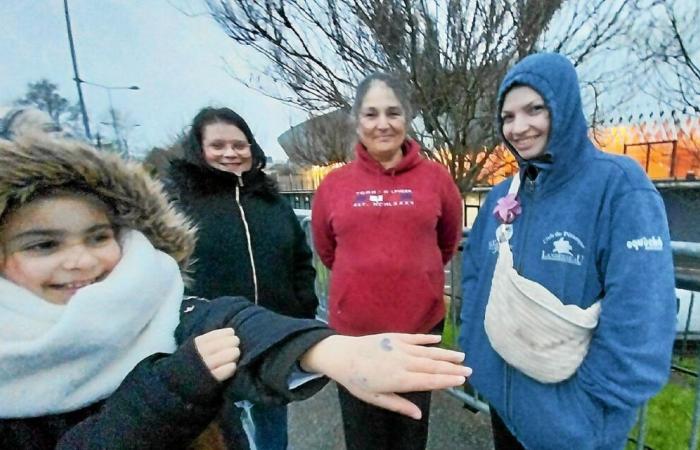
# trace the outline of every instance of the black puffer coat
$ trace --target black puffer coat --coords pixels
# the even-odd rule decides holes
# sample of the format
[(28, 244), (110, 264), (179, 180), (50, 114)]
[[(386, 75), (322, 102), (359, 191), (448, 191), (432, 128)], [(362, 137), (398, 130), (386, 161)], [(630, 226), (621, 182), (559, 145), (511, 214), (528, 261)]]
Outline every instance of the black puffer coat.
[(167, 190), (180, 207), (198, 227), (198, 238), (194, 254), (193, 281), (188, 290), (190, 294), (211, 298), (228, 295), (243, 295), (258, 304), (281, 314), (303, 318), (314, 317), (318, 301), (314, 291), (315, 270), (311, 264), (312, 255), (306, 239), (292, 208), (279, 194), (273, 182), (260, 170), (255, 168), (240, 176), (211, 168), (198, 156), (191, 155), (186, 159), (173, 162), (166, 183)]

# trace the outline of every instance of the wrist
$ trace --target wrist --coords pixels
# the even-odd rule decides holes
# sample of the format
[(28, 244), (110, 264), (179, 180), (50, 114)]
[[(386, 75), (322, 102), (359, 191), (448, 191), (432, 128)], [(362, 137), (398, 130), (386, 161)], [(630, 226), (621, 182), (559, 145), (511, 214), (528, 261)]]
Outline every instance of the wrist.
[(340, 348), (342, 341), (347, 337), (338, 335), (333, 335), (322, 340), (316, 344), (303, 354), (299, 362), (301, 367), (305, 372), (322, 374), (331, 378), (336, 364), (336, 360), (335, 356), (342, 352)]

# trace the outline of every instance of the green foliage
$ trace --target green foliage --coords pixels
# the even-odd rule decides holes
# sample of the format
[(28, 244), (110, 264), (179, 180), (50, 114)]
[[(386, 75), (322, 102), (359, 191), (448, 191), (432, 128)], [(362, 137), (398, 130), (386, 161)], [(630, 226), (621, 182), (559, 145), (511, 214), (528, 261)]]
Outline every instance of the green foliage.
[(452, 312), (450, 307), (449, 309), (448, 307), (447, 312), (445, 319), (442, 337), (442, 347), (452, 349), (458, 349), (458, 327), (453, 326), (453, 321), (451, 317)]
[(674, 364), (697, 373), (700, 365), (700, 361), (698, 357), (688, 356), (675, 356), (674, 359)]
[[(688, 376), (683, 376), (668, 383), (657, 396), (648, 403), (647, 428), (645, 443), (645, 448), (650, 448), (656, 450), (683, 450), (688, 449), (694, 404), (696, 379)], [(625, 450), (636, 450), (636, 444), (629, 442)], [(636, 425), (630, 434), (631, 438), (636, 438), (638, 429)]]

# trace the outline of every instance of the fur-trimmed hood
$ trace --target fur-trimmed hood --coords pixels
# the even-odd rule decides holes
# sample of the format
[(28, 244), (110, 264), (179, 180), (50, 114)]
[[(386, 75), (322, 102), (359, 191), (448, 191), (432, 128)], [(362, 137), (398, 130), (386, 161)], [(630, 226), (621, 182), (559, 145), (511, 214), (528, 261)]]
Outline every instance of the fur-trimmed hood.
[(183, 274), (187, 271), (196, 240), (196, 229), (186, 217), (172, 206), (164, 192), (161, 183), (152, 178), (140, 163), (124, 160), (116, 155), (98, 150), (84, 143), (72, 140), (54, 138), (44, 135), (24, 135), (13, 141), (0, 140), (0, 218), (6, 212), (9, 202), (22, 204), (39, 190), (73, 184), (92, 191), (114, 208), (115, 214), (122, 225), (142, 232), (156, 248), (170, 255), (177, 261)]

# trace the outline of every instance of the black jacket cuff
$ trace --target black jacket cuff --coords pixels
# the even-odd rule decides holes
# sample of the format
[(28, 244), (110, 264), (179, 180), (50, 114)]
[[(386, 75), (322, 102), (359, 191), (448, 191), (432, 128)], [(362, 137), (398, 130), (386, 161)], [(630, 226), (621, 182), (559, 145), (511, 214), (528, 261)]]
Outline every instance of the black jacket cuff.
[(186, 341), (175, 353), (158, 361), (156, 367), (157, 374), (166, 384), (171, 391), (176, 393), (186, 402), (198, 404), (207, 404), (217, 402), (224, 386), (216, 380), (210, 372), (196, 348), (194, 342), (194, 337)]

